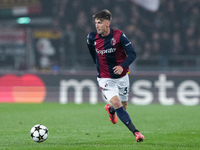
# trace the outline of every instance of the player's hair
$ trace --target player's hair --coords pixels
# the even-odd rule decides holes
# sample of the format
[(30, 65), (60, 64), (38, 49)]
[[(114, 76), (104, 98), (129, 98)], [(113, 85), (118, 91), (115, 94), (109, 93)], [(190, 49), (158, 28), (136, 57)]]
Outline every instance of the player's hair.
[(109, 10), (105, 9), (103, 10), (101, 10), (101, 11), (97, 13), (92, 16), (94, 19), (107, 20), (111, 21), (112, 19), (112, 15)]

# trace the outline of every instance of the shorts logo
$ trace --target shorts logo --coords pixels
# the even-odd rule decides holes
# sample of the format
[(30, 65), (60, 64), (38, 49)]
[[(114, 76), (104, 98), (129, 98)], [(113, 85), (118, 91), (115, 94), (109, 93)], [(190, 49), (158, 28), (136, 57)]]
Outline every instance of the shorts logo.
[(116, 41), (113, 37), (111, 40), (111, 44), (114, 46), (116, 43)]
[(106, 83), (105, 87), (109, 86), (108, 85), (108, 83)]

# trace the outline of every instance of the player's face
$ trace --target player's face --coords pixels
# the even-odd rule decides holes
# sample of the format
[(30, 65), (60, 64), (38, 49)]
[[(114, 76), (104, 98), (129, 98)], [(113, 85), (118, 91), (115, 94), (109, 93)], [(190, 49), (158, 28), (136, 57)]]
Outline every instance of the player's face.
[(108, 35), (110, 30), (109, 29), (110, 21), (109, 20), (105, 20), (95, 19), (95, 26), (98, 34), (101, 34), (103, 36), (107, 36)]

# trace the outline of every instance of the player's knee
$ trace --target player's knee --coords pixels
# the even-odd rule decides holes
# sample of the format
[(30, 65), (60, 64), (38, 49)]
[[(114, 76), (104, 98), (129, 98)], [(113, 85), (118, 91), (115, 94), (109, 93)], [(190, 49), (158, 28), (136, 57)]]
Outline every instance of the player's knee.
[(118, 97), (119, 96), (113, 96), (115, 97), (111, 98), (110, 102), (111, 102), (115, 109), (117, 109), (123, 106), (121, 102)]
[(123, 108), (126, 110), (127, 109), (127, 105), (123, 105)]
[(123, 107), (126, 111), (127, 107), (127, 102), (122, 102)]

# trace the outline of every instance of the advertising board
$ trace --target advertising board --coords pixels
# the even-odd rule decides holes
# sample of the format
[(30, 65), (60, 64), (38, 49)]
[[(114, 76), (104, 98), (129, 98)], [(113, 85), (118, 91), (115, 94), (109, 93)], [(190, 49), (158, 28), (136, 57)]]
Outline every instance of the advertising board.
[[(57, 73), (59, 74), (44, 75), (46, 74), (25, 74), (21, 75), (11, 74), (7, 74), (1, 75), (0, 80), (0, 102), (10, 102), (14, 103), (18, 102), (27, 103), (56, 102), (63, 104), (72, 103), (80, 104), (86, 102), (93, 104), (96, 104), (100, 102), (106, 102), (103, 97), (99, 88), (96, 80), (95, 73), (72, 73), (63, 74)], [(190, 106), (194, 105), (198, 105), (200, 101), (200, 82), (198, 73), (194, 74), (184, 73), (186, 74), (155, 74), (135, 73), (130, 75), (130, 83), (129, 102), (134, 104), (141, 105), (148, 105), (153, 103), (157, 103), (163, 105), (169, 105), (180, 104)]]

